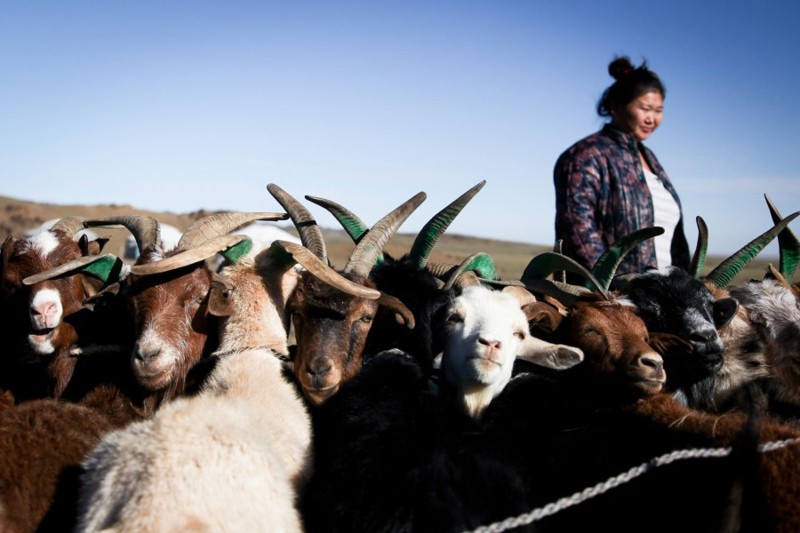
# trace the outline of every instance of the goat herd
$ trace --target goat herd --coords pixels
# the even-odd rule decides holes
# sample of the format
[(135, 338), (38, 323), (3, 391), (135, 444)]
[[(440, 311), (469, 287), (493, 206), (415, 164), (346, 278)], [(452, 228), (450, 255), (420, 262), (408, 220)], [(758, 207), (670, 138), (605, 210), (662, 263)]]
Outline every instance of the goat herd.
[[(500, 279), (491, 257), (479, 251), (455, 266), (428, 261), (436, 241), (485, 183), (481, 181), (431, 218), (402, 258), (389, 257), (382, 249), (426, 196), (419, 192), (370, 227), (343, 206), (323, 198), (304, 197), (333, 215), (355, 242), (344, 268), (331, 266), (320, 229), (308, 208), (274, 183), (266, 188), (285, 212), (218, 213), (191, 224), (173, 250), (163, 249), (157, 219), (135, 214), (98, 220), (68, 217), (33, 237), (4, 240), (0, 268), (4, 349), (0, 355), (0, 532), (113, 530), (123, 532), (224, 531), (582, 531), (800, 531), (800, 286), (791, 284), (800, 244), (787, 225), (800, 213), (783, 218), (767, 197), (774, 225), (704, 276), (706, 226), (698, 216), (699, 239), (690, 271), (670, 269), (615, 276), (620, 260), (632, 247), (664, 230), (647, 227), (611, 247), (590, 272), (554, 250), (533, 257), (519, 280)], [(124, 225), (134, 237), (141, 254), (132, 267), (102, 250), (105, 239), (75, 238), (81, 229)], [(279, 240), (261, 250), (236, 230), (250, 221), (291, 219), (303, 244)], [(780, 262), (761, 279), (731, 286), (732, 278), (775, 237), (780, 245)], [(565, 282), (566, 272), (586, 282)]]

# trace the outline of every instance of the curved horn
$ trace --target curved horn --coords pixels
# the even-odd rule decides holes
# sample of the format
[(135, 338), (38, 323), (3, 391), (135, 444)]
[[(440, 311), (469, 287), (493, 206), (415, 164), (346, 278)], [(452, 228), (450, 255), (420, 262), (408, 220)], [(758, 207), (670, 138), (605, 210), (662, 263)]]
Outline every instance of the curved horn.
[(85, 224), (86, 218), (81, 216), (68, 216), (60, 219), (49, 229), (52, 230), (61, 230), (68, 234), (73, 236), (80, 231), (86, 228)]
[(542, 252), (533, 258), (526, 267), (520, 279), (527, 286), (535, 280), (543, 280), (552, 273), (560, 270), (572, 272), (581, 276), (587, 281), (586, 287), (590, 289), (593, 287), (601, 293), (604, 298), (608, 298), (607, 290), (603, 284), (595, 278), (594, 274), (568, 256), (551, 252)]
[(354, 282), (346, 278), (339, 274), (309, 250), (303, 246), (288, 241), (276, 240), (272, 246), (280, 248), (291, 255), (294, 260), (301, 265), (310, 273), (322, 281), (347, 294), (358, 297), (374, 300), (380, 298), (381, 292)]
[(446, 207), (440, 211), (425, 224), (415, 239), (409, 254), (410, 258), (413, 260), (417, 267), (421, 269), (425, 267), (433, 248), (440, 237), (456, 217), (476, 194), (482, 189), (487, 181), (483, 180), (464, 193)]
[(200, 262), (205, 260), (217, 253), (227, 249), (249, 238), (243, 235), (233, 235), (228, 234), (215, 237), (191, 249), (182, 251), (176, 254), (160, 260), (131, 267), (131, 273), (138, 276), (143, 276), (163, 273), (174, 270)]
[(707, 256), (708, 238), (708, 228), (703, 218), (697, 215), (696, 220), (698, 231), (698, 238), (696, 248), (692, 259), (689, 273), (694, 279), (699, 279), (703, 267)]
[[(453, 279), (453, 286), (462, 289), (466, 287), (473, 286), (479, 286), (482, 284), (480, 279), (475, 271), (471, 270), (467, 270), (462, 273), (458, 276)], [(448, 289), (447, 285), (445, 288)]]
[(413, 313), (397, 298), (391, 295), (382, 292), (378, 300), (379, 305), (386, 307), (394, 311), (398, 323), (405, 324), (408, 329), (414, 329), (415, 325), (415, 319)]
[(596, 279), (603, 283), (602, 287), (603, 291), (607, 291), (609, 287), (614, 274), (625, 255), (633, 248), (642, 242), (648, 239), (653, 238), (664, 233), (664, 228), (659, 226), (654, 226), (637, 230), (624, 237), (617, 243), (610, 245), (600, 256), (591, 270)]
[[(23, 279), (22, 283), (29, 286), (47, 280), (56, 278), (71, 273), (76, 273), (80, 270), (89, 271), (89, 273), (95, 274), (103, 278), (105, 282), (115, 267), (118, 275), (121, 267), (121, 262), (117, 257), (112, 254), (105, 254), (103, 255), (97, 255), (83, 256), (53, 268), (28, 277)], [(87, 267), (97, 263), (103, 263), (106, 268), (98, 269), (87, 269)]]
[(707, 275), (706, 279), (714, 283), (717, 288), (723, 288), (729, 284), (732, 280), (742, 269), (746, 264), (760, 253), (766, 245), (770, 243), (790, 222), (800, 215), (800, 210), (785, 218), (768, 230), (751, 241), (725, 260)]
[(176, 247), (177, 250), (188, 250), (198, 246), (214, 237), (226, 234), (248, 223), (258, 220), (270, 221), (287, 219), (288, 215), (284, 213), (264, 212), (226, 212), (207, 216), (200, 219), (191, 224), (182, 235)]
[(343, 270), (344, 273), (352, 274), (355, 279), (366, 279), (386, 243), (390, 240), (399, 227), (426, 198), (425, 192), (419, 192), (378, 221), (366, 235), (361, 240), (351, 254)]
[(146, 248), (161, 247), (162, 243), (160, 233), (160, 225), (157, 219), (151, 216), (143, 215), (120, 215), (84, 221), (87, 227), (94, 227), (111, 226), (116, 225), (125, 227), (133, 235), (140, 253)]
[(456, 266), (450, 268), (445, 274), (446, 280), (443, 289), (448, 290), (455, 285), (460, 286), (464, 286), (457, 280), (469, 272), (473, 273), (478, 277), (490, 280), (495, 280), (499, 279), (493, 259), (487, 254), (483, 252), (479, 252), (469, 256)]
[(304, 197), (313, 203), (319, 205), (329, 211), (340, 224), (356, 245), (370, 229), (359, 217), (349, 210), (338, 203), (318, 197), (307, 195)]
[[(566, 283), (566, 272), (562, 270), (559, 270), (552, 273), (552, 277), (553, 281), (557, 282)], [(557, 239), (554, 245), (553, 252), (563, 255), (563, 239)]]
[(328, 258), (321, 228), (317, 225), (316, 221), (308, 210), (299, 202), (276, 184), (271, 183), (267, 185), (267, 189), (270, 193), (279, 203), (289, 215), (299, 235), (302, 244), (318, 258), (327, 264)]
[(575, 285), (543, 279), (532, 279), (526, 281), (524, 285), (527, 290), (535, 294), (541, 294), (552, 297), (565, 306), (570, 307), (581, 297), (592, 294), (592, 291), (582, 286)]
[[(790, 282), (800, 260), (800, 242), (790, 228), (787, 227), (777, 235), (779, 246), (779, 271), (786, 281)], [(782, 218), (778, 210), (769, 197), (765, 194), (764, 196), (768, 206), (774, 224), (777, 224)]]

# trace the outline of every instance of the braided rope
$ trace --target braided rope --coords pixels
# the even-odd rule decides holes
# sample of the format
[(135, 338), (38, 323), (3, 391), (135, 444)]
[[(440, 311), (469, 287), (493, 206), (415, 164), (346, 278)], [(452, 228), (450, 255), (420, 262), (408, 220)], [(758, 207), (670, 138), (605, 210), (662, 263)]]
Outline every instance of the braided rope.
[[(632, 480), (654, 469), (679, 460), (699, 458), (718, 458), (728, 456), (732, 450), (731, 446), (722, 448), (697, 448), (674, 451), (652, 459), (595, 485), (524, 514), (509, 518), (486, 526), (482, 526), (468, 533), (498, 533), (529, 524), (595, 497)], [(765, 453), (799, 443), (800, 438), (795, 438), (766, 443), (758, 446), (758, 452)]]

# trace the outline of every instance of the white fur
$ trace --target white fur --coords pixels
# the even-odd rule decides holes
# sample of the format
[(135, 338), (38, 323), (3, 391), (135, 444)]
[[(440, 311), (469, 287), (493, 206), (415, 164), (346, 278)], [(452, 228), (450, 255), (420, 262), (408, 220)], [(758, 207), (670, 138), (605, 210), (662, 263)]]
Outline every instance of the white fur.
[(60, 243), (56, 235), (50, 231), (44, 231), (32, 236), (29, 240), (31, 249), (36, 251), (44, 258), (45, 258), (59, 247)]
[[(29, 310), (29, 316), (32, 330), (50, 330), (59, 326), (61, 322), (63, 314), (63, 307), (60, 293), (54, 289), (47, 288), (36, 291), (31, 302)], [(52, 332), (45, 334), (32, 334), (28, 336), (29, 343), (33, 351), (39, 354), (44, 355), (53, 353), (55, 349), (52, 343)]]
[(527, 356), (539, 360), (554, 361), (562, 357), (568, 357), (572, 363), (561, 362), (557, 367), (562, 368), (581, 361), (583, 354), (576, 348), (552, 344), (530, 336), (527, 318), (520, 306), (520, 301), (509, 294), (479, 286), (465, 287), (453, 303), (448, 321), (448, 338), (441, 360), (442, 376), (446, 383), (454, 389), (463, 402), (470, 415), (477, 417), (502, 390), (510, 380), (515, 359), (524, 352)]
[[(311, 424), (304, 403), (291, 384), (281, 376), (282, 365), (268, 346), (285, 347), (285, 332), (280, 324), (263, 320), (266, 315), (279, 315), (283, 308), (275, 310), (256, 271), (241, 269), (225, 273), (236, 278), (236, 303), (262, 302), (264, 307), (273, 307), (263, 312), (250, 312), (240, 307), (223, 327), (221, 349), (232, 353), (222, 356), (202, 391), (194, 397), (179, 399), (165, 405), (152, 418), (109, 434), (86, 460), (79, 510), (78, 531), (85, 532), (112, 528), (116, 531), (302, 531), (300, 516), (294, 505), (297, 488), (307, 475), (311, 440)], [(249, 333), (246, 337), (227, 335), (243, 330)]]

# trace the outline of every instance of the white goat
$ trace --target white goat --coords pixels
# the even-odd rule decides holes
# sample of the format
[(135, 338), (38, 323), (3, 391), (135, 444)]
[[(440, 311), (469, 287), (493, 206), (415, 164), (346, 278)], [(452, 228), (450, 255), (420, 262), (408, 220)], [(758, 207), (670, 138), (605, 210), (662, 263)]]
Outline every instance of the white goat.
[(517, 288), (514, 293), (493, 290), (480, 286), (468, 286), (452, 301), (447, 320), (447, 339), (441, 360), (442, 388), (448, 389), (460, 399), (471, 416), (478, 417), (495, 396), (499, 394), (511, 379), (514, 361), (518, 358), (540, 365), (556, 369), (568, 368), (582, 361), (583, 353), (580, 349), (564, 345), (552, 344), (531, 335), (529, 331), (528, 317), (523, 310), (523, 304), (516, 294), (521, 289)]
[(283, 365), (276, 355), (286, 352), (284, 304), (296, 278), (294, 269), (271, 268), (269, 254), (258, 257), (260, 271), (238, 265), (224, 268), (212, 287), (210, 310), (219, 309), (219, 298), (228, 306), (228, 318), (223, 321), (217, 364), (197, 396), (177, 399), (161, 408), (152, 418), (108, 435), (85, 461), (77, 531), (96, 531), (112, 527), (116, 531), (302, 531), (302, 524), (295, 506), (296, 489), (306, 480), (310, 460), (311, 424), (305, 405), (292, 384), (282, 376)]

